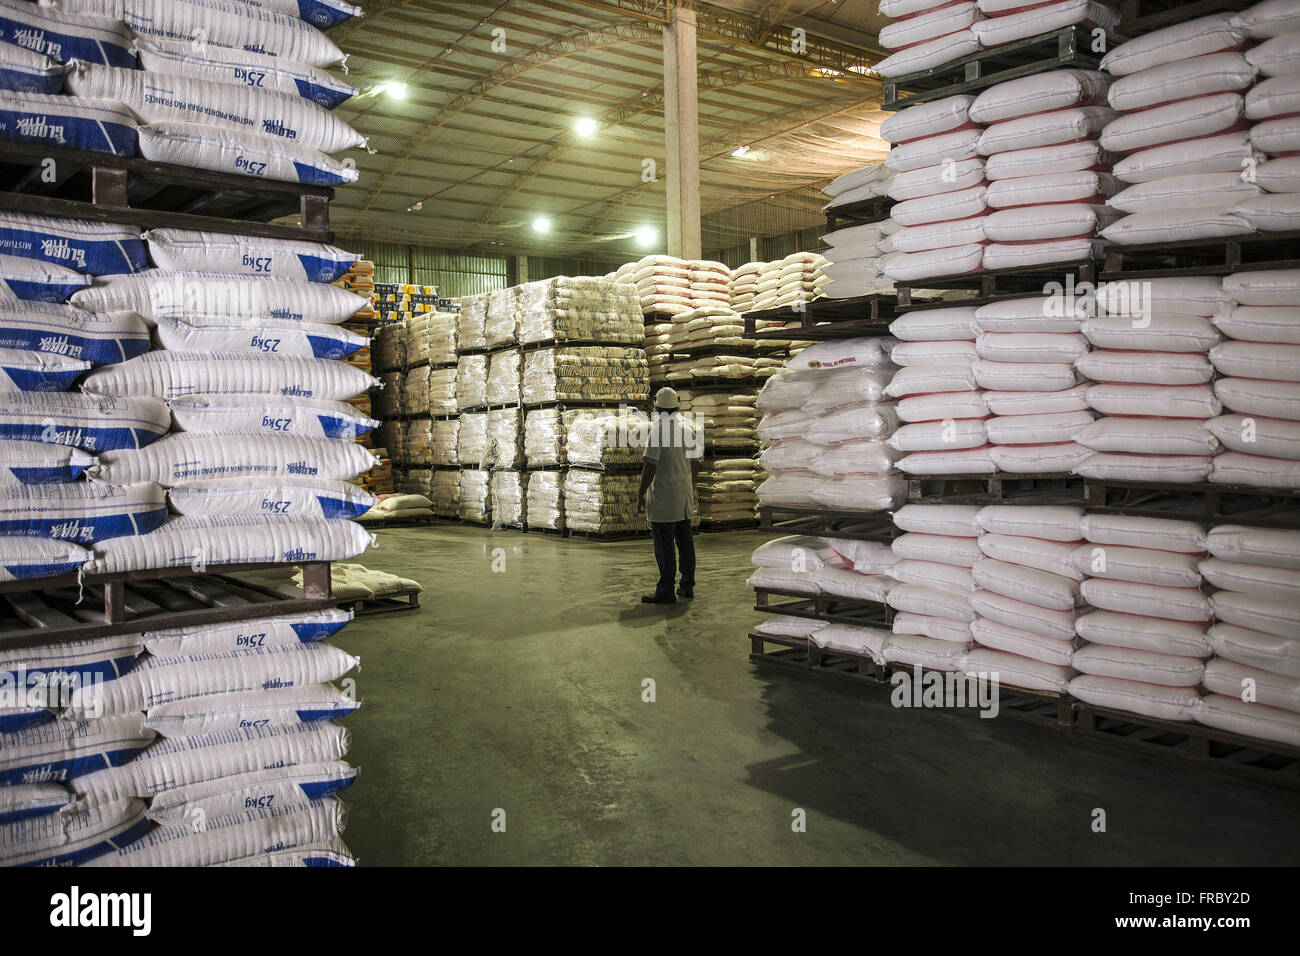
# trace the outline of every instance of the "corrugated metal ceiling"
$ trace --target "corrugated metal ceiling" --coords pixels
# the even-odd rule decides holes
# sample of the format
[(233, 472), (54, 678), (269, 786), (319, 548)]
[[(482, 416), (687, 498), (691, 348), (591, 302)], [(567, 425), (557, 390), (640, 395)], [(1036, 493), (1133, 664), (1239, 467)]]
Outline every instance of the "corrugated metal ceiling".
[[(350, 55), (350, 80), (368, 93), (339, 108), (339, 114), (369, 137), (373, 154), (357, 155), (360, 183), (340, 190), (333, 217), (339, 234), (412, 242), (480, 252), (642, 254), (633, 237), (638, 227), (653, 226), (662, 240), (664, 217), (662, 78), (662, 0), (374, 0), (363, 18), (341, 26), (332, 35)], [(832, 37), (842, 60), (847, 43), (856, 64), (873, 62), (857, 38), (874, 33), (880, 16), (866, 0), (721, 0), (699, 6), (702, 29), (698, 40), (702, 203), (706, 250), (733, 245), (752, 235), (772, 235), (811, 225), (822, 203), (817, 187), (841, 172), (884, 156), (886, 145), (878, 140), (880, 87), (871, 76), (827, 68), (786, 48), (792, 26)], [(584, 115), (600, 122), (598, 133), (585, 139), (574, 133), (573, 122)], [(394, 80), (408, 85), (404, 101), (373, 91)], [(536, 216), (550, 218), (553, 230), (544, 236), (531, 229)], [(642, 181), (647, 159), (656, 164), (657, 182)], [(741, 144), (750, 148), (742, 159), (730, 155)]]

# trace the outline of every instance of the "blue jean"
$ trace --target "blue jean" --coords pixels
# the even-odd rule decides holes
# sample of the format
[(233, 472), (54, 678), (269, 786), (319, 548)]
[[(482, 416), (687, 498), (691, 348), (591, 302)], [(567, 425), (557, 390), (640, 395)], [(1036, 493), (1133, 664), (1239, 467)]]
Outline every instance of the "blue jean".
[(651, 522), (655, 555), (660, 574), (655, 593), (661, 596), (672, 596), (674, 592), (674, 580), (677, 568), (677, 557), (680, 552), (681, 589), (694, 590), (696, 559), (690, 519), (675, 522)]

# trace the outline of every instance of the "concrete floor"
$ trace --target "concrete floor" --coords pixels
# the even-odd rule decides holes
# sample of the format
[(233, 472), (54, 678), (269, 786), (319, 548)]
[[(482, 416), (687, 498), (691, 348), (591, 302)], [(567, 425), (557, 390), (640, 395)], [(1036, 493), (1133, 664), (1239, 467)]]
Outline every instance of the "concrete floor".
[[(363, 771), (346, 798), (352, 815), (345, 839), (364, 865), (801, 865), (995, 864), (1268, 865), (1300, 863), (1300, 794), (1283, 788), (1138, 756), (1009, 719), (984, 720), (951, 711), (895, 711), (884, 692), (758, 672), (747, 660), (746, 629), (759, 619), (744, 581), (758, 533), (710, 534), (697, 537), (701, 560), (696, 601), (663, 608), (638, 603), (655, 576), (649, 540), (603, 543), (451, 525), (383, 531), (365, 564), (418, 579), (425, 585), (422, 610), (360, 618), (336, 642), (363, 660), (357, 682), (365, 706), (345, 722), (355, 736), (350, 760)], [(1107, 833), (1091, 831), (1094, 808), (1106, 810)], [(806, 810), (806, 833), (791, 831), (794, 809)], [(642, 701), (645, 678), (655, 681), (656, 702)], [(505, 811), (505, 833), (492, 831), (496, 810)]]

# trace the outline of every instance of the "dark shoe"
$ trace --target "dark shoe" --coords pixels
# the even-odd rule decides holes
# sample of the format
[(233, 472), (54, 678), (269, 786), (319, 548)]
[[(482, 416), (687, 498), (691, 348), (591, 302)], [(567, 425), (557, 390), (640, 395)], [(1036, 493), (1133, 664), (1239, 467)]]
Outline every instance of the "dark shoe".
[(642, 603), (653, 604), (665, 604), (676, 603), (673, 594), (663, 595), (656, 593), (655, 594), (645, 595), (641, 598)]
[(678, 596), (684, 599), (693, 599), (694, 595), (693, 588), (679, 588), (678, 592)]

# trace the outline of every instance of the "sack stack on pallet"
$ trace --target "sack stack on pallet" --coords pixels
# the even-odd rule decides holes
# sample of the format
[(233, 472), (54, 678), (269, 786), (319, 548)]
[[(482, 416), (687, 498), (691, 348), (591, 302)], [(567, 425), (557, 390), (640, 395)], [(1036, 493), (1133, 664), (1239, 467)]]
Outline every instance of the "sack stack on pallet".
[[(825, 252), (826, 264), (821, 268), (826, 280), (819, 289), (828, 298), (845, 298), (893, 292), (893, 284), (884, 272), (886, 263), (899, 256), (891, 237), (906, 224), (892, 216), (878, 221), (843, 225), (827, 232), (822, 238), (829, 247)], [(835, 198), (826, 208), (827, 213), (832, 213), (840, 199), (857, 195), (866, 188), (872, 197), (887, 196), (893, 177), (892, 171), (880, 163), (844, 174), (822, 190)], [(886, 135), (891, 119), (882, 123), (882, 138)]]
[[(378, 424), (353, 401), (376, 382), (365, 370), (368, 339), (342, 325), (372, 307), (357, 257), (322, 243), (176, 228), (151, 229), (6, 213), (0, 275), (8, 299), (2, 320), (5, 466), (0, 471), (4, 581), (78, 571), (115, 576), (160, 568), (325, 561), (358, 555), (371, 539), (352, 519), (375, 498), (350, 482), (376, 461), (356, 440)], [(322, 642), (351, 619), (345, 612), (322, 612), (80, 640), (0, 652), (7, 683), (30, 688), (33, 676), (51, 693), (4, 711), (0, 732), (0, 863), (12, 865), (352, 865), (340, 838), (346, 815), (336, 796), (357, 774), (344, 763), (349, 735), (332, 721), (358, 705), (330, 683), (354, 668), (356, 659)], [(5, 136), (237, 175), (316, 185), (351, 183), (357, 174), (327, 155), (363, 142), (328, 110), (357, 91), (319, 69), (343, 58), (321, 31), (360, 12), (334, 0), (316, 3), (317, 23), (236, 3), (75, 0), (43, 5), (0, 3), (0, 83), (7, 88)], [(238, 76), (264, 70), (265, 87), (255, 90)]]
[(884, 392), (896, 370), (889, 357), (897, 341), (888, 338), (838, 340), (811, 346), (789, 362), (785, 370), (768, 380), (758, 397), (756, 407), (764, 414), (757, 430), (761, 440), (769, 444), (759, 459), (769, 478), (758, 488), (759, 504), (799, 508), (856, 511), (888, 510), (901, 503), (906, 488), (893, 463), (899, 457), (885, 442), (899, 424), (896, 406)]
[(646, 315), (656, 314), (675, 316), (692, 310), (729, 305), (731, 270), (722, 263), (703, 260), (687, 260), (665, 255), (650, 255), (634, 262), (625, 264), (605, 278), (618, 283), (630, 284), (636, 287), (642, 311)]

